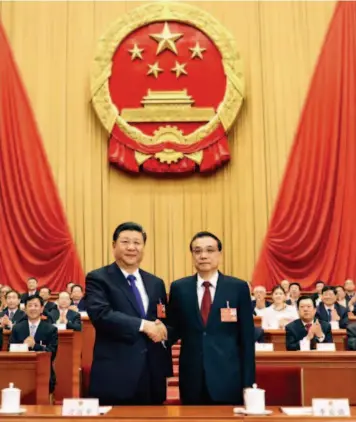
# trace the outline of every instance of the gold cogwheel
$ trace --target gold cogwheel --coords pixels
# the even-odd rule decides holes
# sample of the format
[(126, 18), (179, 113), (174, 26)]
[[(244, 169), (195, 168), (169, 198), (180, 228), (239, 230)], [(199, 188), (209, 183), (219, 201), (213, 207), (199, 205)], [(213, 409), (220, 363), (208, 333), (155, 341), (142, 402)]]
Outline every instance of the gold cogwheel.
[(185, 138), (182, 131), (180, 130), (175, 126), (166, 125), (168, 126), (161, 127), (155, 131), (152, 140), (152, 142), (156, 144), (164, 142), (185, 143)]

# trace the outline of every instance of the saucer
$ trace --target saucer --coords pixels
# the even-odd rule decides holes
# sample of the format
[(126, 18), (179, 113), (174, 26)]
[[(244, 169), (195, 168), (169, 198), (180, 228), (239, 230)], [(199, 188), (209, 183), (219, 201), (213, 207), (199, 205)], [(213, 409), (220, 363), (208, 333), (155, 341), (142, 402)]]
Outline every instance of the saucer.
[(239, 413), (249, 415), (269, 415), (273, 413), (273, 411), (271, 410), (265, 410), (261, 412), (259, 412), (249, 411), (244, 408), (234, 408), (234, 413)]
[(20, 408), (16, 410), (10, 411), (6, 411), (0, 408), (0, 414), (6, 414), (4, 415), (8, 414), (8, 415), (12, 414), (16, 415), (18, 414), (22, 414), (26, 412), (26, 409), (22, 408)]

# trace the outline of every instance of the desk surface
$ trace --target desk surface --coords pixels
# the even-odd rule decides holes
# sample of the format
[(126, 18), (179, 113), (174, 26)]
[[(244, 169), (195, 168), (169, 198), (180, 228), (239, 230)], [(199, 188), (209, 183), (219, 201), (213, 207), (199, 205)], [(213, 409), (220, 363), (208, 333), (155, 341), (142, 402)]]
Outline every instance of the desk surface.
[[(215, 421), (223, 421), (230, 420), (239, 421), (246, 420), (251, 422), (265, 417), (234, 415), (232, 406), (139, 406), (115, 407), (105, 415), (98, 417), (61, 417), (61, 406), (24, 406), (27, 410), (25, 414), (21, 416), (2, 416), (0, 421), (22, 421), (26, 420), (57, 421), (64, 420), (68, 422), (79, 420), (94, 420), (98, 421), (105, 420), (136, 421), (159, 420), (160, 422), (177, 420), (181, 419), (195, 421), (202, 421), (206, 420)], [(293, 417), (284, 415), (277, 406), (269, 409), (273, 410), (273, 414), (267, 417), (270, 422), (274, 420), (281, 422), (285, 420), (290, 420), (294, 421), (301, 420), (306, 421), (325, 420), (325, 418), (311, 417)], [(356, 421), (356, 406), (351, 409), (352, 416), (349, 418), (326, 418), (327, 422), (334, 421)]]

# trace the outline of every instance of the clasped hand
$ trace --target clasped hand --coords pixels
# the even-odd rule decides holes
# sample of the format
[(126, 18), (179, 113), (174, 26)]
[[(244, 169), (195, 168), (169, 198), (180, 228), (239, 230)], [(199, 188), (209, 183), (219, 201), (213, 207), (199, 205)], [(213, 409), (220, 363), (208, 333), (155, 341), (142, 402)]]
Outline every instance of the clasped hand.
[(165, 326), (160, 320), (156, 319), (156, 321), (149, 321), (145, 320), (144, 323), (143, 328), (143, 332), (155, 343), (167, 340), (167, 330)]

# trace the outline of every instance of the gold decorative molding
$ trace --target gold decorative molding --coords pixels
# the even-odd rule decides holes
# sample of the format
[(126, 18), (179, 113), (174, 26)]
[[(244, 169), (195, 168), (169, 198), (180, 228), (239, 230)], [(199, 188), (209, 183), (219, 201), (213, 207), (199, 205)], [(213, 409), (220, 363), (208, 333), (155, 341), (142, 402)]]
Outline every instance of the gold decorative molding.
[(128, 12), (113, 23), (99, 41), (91, 75), (91, 86), (92, 100), (95, 110), (106, 129), (110, 133), (115, 123), (132, 139), (142, 144), (151, 145), (153, 141), (153, 136), (146, 135), (140, 130), (132, 126), (121, 116), (112, 101), (109, 90), (108, 81), (111, 71), (112, 58), (119, 44), (132, 32), (136, 29), (154, 22), (171, 21), (178, 21), (195, 27), (209, 37), (221, 53), (223, 66), (227, 81), (225, 95), (214, 116), (210, 121), (193, 132), (185, 136), (185, 143), (190, 144), (198, 142), (214, 131), (221, 122), (226, 131), (231, 127), (243, 102), (244, 90), (244, 82), (242, 61), (233, 38), (229, 32), (211, 15), (199, 8), (183, 3), (166, 3), (156, 2), (141, 6)]

